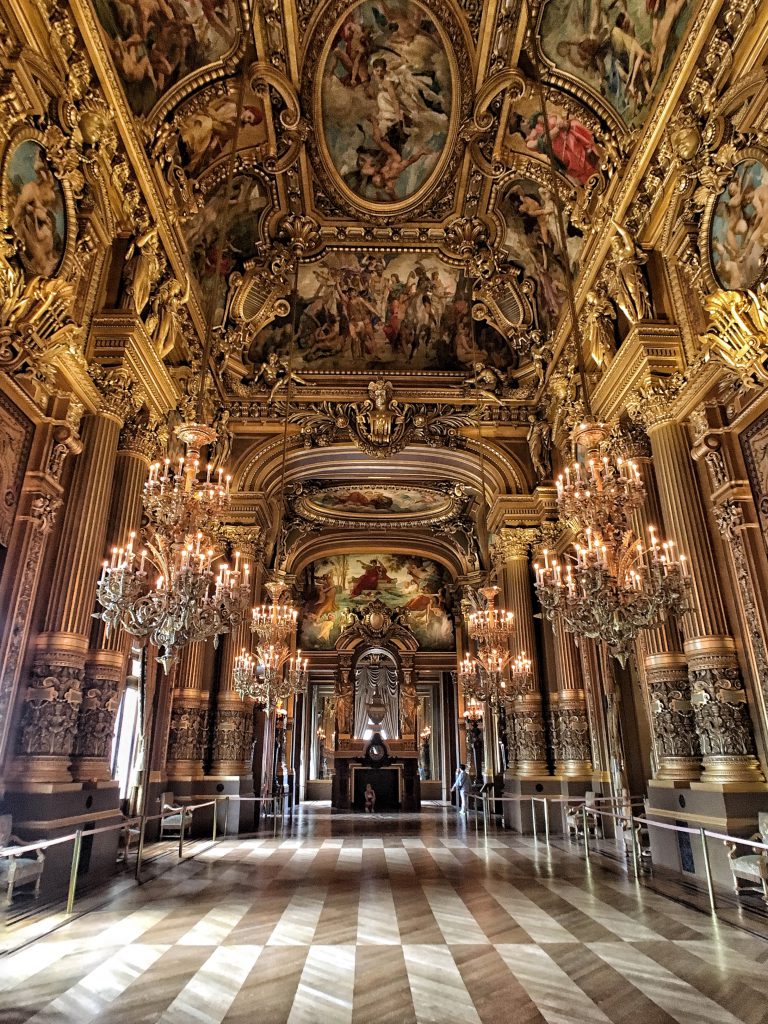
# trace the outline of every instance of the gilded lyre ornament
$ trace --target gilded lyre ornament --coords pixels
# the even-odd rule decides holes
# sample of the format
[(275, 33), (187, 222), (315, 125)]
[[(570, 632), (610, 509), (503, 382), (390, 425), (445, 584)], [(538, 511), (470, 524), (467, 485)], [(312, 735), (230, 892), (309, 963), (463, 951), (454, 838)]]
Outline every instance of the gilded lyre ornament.
[(705, 305), (711, 319), (709, 330), (702, 337), (703, 343), (708, 346), (709, 354), (725, 364), (739, 379), (744, 388), (764, 387), (768, 382), (768, 284), (760, 283), (754, 290), (740, 291), (717, 291), (706, 298)]

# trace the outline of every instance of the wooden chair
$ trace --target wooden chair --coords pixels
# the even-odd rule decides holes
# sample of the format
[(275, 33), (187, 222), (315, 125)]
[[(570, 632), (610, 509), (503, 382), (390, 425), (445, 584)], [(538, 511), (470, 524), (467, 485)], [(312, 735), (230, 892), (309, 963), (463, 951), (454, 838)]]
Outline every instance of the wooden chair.
[[(179, 838), (183, 828), (185, 837), (192, 821), (193, 813), (191, 809), (187, 809), (174, 803), (174, 793), (166, 792), (161, 795), (162, 810), (165, 815), (161, 821), (160, 838)], [(170, 811), (178, 812), (174, 814), (165, 814)]]
[(1, 815), (0, 820), (0, 848), (6, 851), (0, 859), (0, 884), (6, 888), (5, 902), (8, 907), (12, 904), (16, 887), (34, 883), (34, 899), (39, 898), (42, 873), (44, 868), (45, 856), (41, 849), (34, 850), (34, 855), (15, 856), (10, 850), (15, 846), (21, 847), (29, 845), (12, 833), (12, 815)]

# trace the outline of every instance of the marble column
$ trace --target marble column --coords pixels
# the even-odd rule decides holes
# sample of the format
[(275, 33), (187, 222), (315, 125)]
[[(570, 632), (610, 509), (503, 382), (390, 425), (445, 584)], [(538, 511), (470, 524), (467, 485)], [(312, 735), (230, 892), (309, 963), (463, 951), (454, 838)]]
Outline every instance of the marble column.
[[(212, 761), (209, 774), (213, 776), (242, 776), (251, 774), (251, 750), (253, 742), (254, 702), (252, 698), (242, 699), (234, 689), (234, 663), (243, 648), (251, 649), (250, 614), (246, 614), (238, 625), (224, 637), (215, 710), (212, 723)], [(263, 575), (260, 531), (256, 528), (230, 527), (227, 531), (227, 538), (233, 550), (240, 551), (242, 561), (250, 565), (252, 588), (250, 600), (253, 604), (258, 603)]]
[[(80, 780), (107, 780), (111, 778), (110, 758), (115, 717), (122, 694), (132, 639), (120, 629), (107, 632), (106, 624), (100, 620), (93, 620), (90, 647), (86, 661), (82, 703), (79, 712), (72, 767), (73, 777)], [(150, 462), (157, 446), (155, 432), (143, 424), (129, 421), (120, 433), (108, 519), (106, 551), (124, 545), (131, 531), (139, 532), (142, 516), (142, 496)]]
[(733, 639), (729, 633), (705, 511), (690, 451), (690, 443), (685, 426), (675, 421), (670, 400), (660, 391), (656, 401), (646, 399), (637, 407), (650, 437), (665, 528), (676, 543), (678, 550), (687, 557), (692, 579), (689, 611), (683, 616), (684, 650), (687, 661), (695, 728), (703, 758), (702, 782), (724, 784), (761, 782), (762, 774), (757, 760), (746, 695)]
[(82, 430), (83, 452), (76, 464), (69, 491), (43, 631), (37, 638), (34, 661), (17, 735), (16, 760), (9, 773), (26, 781), (70, 782), (69, 767), (76, 735), (95, 598), (96, 583), (105, 551), (108, 513), (120, 428), (132, 405), (132, 383), (126, 375), (116, 371), (105, 383), (100, 411), (84, 417)]
[[(659, 624), (657, 628), (642, 631), (636, 647), (638, 666), (645, 683), (657, 767), (654, 778), (670, 782), (698, 780), (701, 772), (701, 753), (694, 718), (687, 659), (684, 652), (678, 623), (671, 619)], [(636, 534), (645, 544), (649, 541), (651, 525), (656, 527), (658, 535), (666, 535), (649, 440), (639, 427), (635, 427), (633, 448), (622, 453), (637, 461), (646, 490), (646, 501), (633, 515), (633, 526)]]
[(573, 635), (565, 629), (558, 616), (552, 622), (558, 688), (557, 693), (550, 695), (553, 743), (555, 760), (555, 775), (567, 778), (591, 778), (593, 771), (586, 695), (583, 688), (579, 653)]
[(516, 634), (513, 642), (516, 653), (524, 652), (531, 661), (533, 684), (531, 691), (513, 699), (508, 703), (507, 716), (510, 757), (515, 776), (523, 778), (548, 775), (545, 726), (542, 707), (541, 672), (538, 660), (533, 612), (532, 590), (533, 580), (529, 557), (531, 544), (536, 540), (537, 531), (531, 527), (502, 528), (496, 549), (497, 565), (502, 571), (505, 606), (515, 614)]

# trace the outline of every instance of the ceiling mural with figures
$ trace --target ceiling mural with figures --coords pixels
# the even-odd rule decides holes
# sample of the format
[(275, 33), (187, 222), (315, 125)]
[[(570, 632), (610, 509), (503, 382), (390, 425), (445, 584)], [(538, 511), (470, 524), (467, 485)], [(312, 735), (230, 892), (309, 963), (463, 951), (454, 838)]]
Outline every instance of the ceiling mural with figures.
[[(478, 525), (493, 488), (510, 504), (550, 486), (562, 440), (592, 387), (640, 320), (663, 321), (668, 311), (654, 307), (649, 281), (657, 269), (634, 225), (655, 203), (666, 164), (687, 165), (706, 133), (673, 113), (675, 76), (694, 63), (708, 24), (701, 0), (296, 0), (69, 0), (92, 61), (84, 70), (73, 61), (63, 117), (77, 123), (75, 142), (66, 145), (42, 116), (11, 140), (0, 170), (0, 197), (15, 254), (29, 279), (80, 265), (98, 237), (80, 239), (81, 200), (96, 179), (96, 157), (120, 150), (131, 168), (106, 174), (123, 207), (114, 220), (116, 266), (109, 268), (108, 307), (141, 321), (161, 380), (150, 400), (166, 407), (157, 432), (173, 448), (175, 427), (194, 414), (216, 425), (215, 462), (231, 461), (243, 520), (262, 507), (274, 565), (289, 573), (308, 564), (306, 643), (328, 650), (361, 603), (377, 597), (402, 613), (427, 650), (445, 650), (453, 641), (446, 587), (489, 566), (493, 524)], [(750, 137), (747, 155), (721, 147), (711, 195), (690, 194), (702, 212), (700, 265), (686, 264), (694, 289), (706, 277), (725, 287), (757, 287), (765, 265), (764, 193), (768, 160), (760, 139)], [(109, 101), (102, 109), (80, 99), (98, 78)], [(632, 196), (646, 168), (653, 176), (638, 214)], [(587, 367), (580, 378), (572, 369), (579, 340)], [(85, 308), (95, 300), (82, 288), (75, 301)]]

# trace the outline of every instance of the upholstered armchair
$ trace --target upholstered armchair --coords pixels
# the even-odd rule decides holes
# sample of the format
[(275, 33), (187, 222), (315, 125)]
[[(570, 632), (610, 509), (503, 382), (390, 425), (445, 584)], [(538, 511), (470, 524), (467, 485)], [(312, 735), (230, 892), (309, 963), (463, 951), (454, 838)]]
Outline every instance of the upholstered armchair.
[[(743, 890), (760, 892), (764, 902), (768, 904), (768, 851), (759, 849), (755, 850), (751, 853), (743, 853), (748, 848), (741, 844), (725, 842), (729, 850), (730, 865), (734, 881), (734, 887), (737, 894)], [(749, 837), (751, 841), (768, 845), (768, 812), (759, 812), (758, 817), (758, 832)], [(747, 884), (740, 886), (740, 882)]]
[[(578, 803), (565, 805), (566, 828), (570, 834), (583, 835), (583, 807), (592, 808), (596, 807), (595, 800), (598, 795), (593, 791), (586, 791), (584, 801)], [(589, 815), (586, 820), (589, 831), (597, 835), (600, 833), (600, 821), (599, 816)]]
[(17, 856), (12, 853), (13, 846), (22, 847), (28, 844), (12, 833), (12, 815), (1, 815), (0, 820), (0, 850), (6, 851), (0, 857), (0, 886), (4, 886), (6, 890), (5, 902), (8, 907), (12, 904), (16, 887), (34, 883), (34, 897), (38, 898), (40, 891), (42, 874), (44, 866), (45, 856), (41, 849)]
[[(191, 824), (193, 813), (191, 809), (186, 809), (174, 803), (174, 794), (170, 792), (164, 792), (161, 798), (163, 817), (161, 821), (160, 838), (179, 838), (183, 829), (185, 837)], [(170, 811), (178, 812), (173, 814), (165, 813)]]

